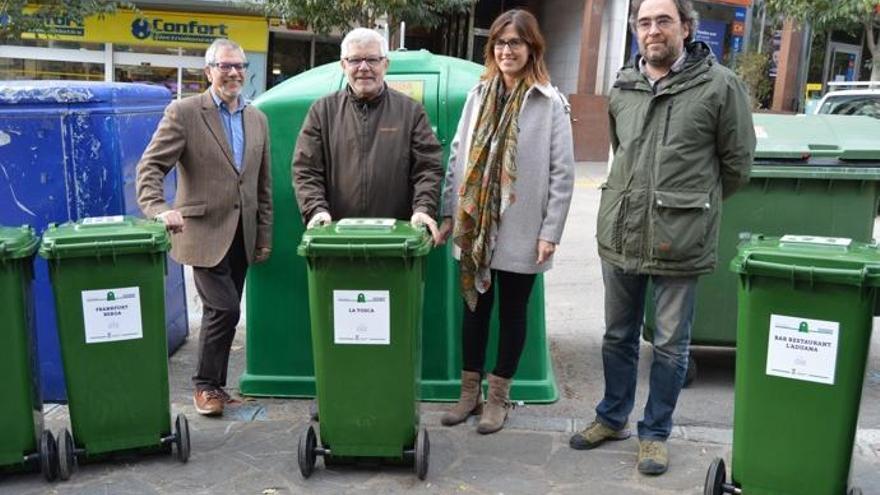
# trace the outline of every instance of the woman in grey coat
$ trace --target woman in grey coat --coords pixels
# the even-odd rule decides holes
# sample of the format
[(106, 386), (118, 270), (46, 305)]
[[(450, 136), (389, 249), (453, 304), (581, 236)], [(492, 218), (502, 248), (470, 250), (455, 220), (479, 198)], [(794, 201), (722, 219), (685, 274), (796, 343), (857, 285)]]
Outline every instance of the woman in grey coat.
[[(486, 69), (479, 84), (469, 93), (453, 142), (443, 194), (441, 235), (445, 238), (452, 234), (455, 255), (460, 261), (460, 283), (465, 305), (462, 324), (462, 348), (463, 364), (460, 400), (441, 419), (447, 427), (464, 421), (472, 414), (482, 414), (477, 429), (481, 433), (492, 433), (501, 429), (507, 416), (511, 380), (516, 371), (526, 338), (527, 303), (537, 273), (550, 269), (553, 254), (561, 237), (573, 189), (573, 162), (571, 129), (567, 101), (551, 86), (543, 58), (545, 44), (534, 15), (522, 10), (509, 10), (497, 18), (491, 27), (485, 53)], [(489, 395), (483, 408), (481, 386), (495, 286), (499, 289), (500, 332), (497, 364), (488, 377)]]

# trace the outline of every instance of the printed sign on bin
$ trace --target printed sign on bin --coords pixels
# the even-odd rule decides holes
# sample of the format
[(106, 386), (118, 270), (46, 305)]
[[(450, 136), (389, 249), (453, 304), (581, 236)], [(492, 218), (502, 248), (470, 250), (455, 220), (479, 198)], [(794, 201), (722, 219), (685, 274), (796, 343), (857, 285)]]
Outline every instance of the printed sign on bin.
[(770, 330), (766, 370), (767, 375), (834, 385), (839, 332), (839, 322), (826, 321), (779, 315), (773, 314), (770, 320)]
[(343, 344), (390, 345), (390, 293), (386, 290), (355, 291), (349, 290), (333, 290), (334, 306), (334, 344)]
[(139, 339), (143, 338), (139, 287), (127, 287), (107, 289), (82, 291), (82, 299), (86, 344)]

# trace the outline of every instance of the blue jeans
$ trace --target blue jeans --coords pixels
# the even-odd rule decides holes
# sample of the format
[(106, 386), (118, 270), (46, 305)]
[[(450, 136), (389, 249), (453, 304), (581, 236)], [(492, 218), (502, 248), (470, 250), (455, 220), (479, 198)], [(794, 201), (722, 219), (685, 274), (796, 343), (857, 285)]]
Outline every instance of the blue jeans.
[(655, 310), (655, 327), (653, 343), (653, 361), (650, 372), (650, 387), (643, 420), (638, 422), (638, 437), (647, 440), (666, 440), (671, 432), (673, 412), (686, 375), (697, 278), (696, 276), (656, 276), (626, 273), (622, 269), (602, 261), (602, 269), (605, 292), (605, 330), (602, 349), (605, 383), (604, 397), (596, 408), (597, 420), (616, 430), (623, 429), (634, 406), (639, 353), (639, 341), (643, 321), (646, 289), (649, 279), (653, 286)]

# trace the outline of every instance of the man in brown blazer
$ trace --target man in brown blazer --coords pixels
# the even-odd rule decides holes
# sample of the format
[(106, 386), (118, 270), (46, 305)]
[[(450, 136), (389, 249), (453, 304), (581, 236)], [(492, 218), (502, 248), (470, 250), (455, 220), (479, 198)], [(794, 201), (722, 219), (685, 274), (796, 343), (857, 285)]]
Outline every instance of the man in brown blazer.
[[(231, 399), (224, 389), (230, 351), (240, 313), (241, 296), (248, 264), (266, 261), (271, 251), (272, 202), (271, 197), (270, 151), (266, 117), (247, 103), (241, 93), (248, 65), (243, 51), (239, 45), (227, 39), (218, 39), (207, 49), (205, 73), (211, 85), (207, 92), (170, 103), (137, 168), (137, 195), (139, 206), (147, 217), (162, 220), (172, 234), (171, 256), (180, 263), (192, 266), (195, 284), (203, 305), (197, 370), (192, 379), (195, 387), (194, 402), (198, 413), (218, 416)], [(164, 176), (177, 166), (177, 189), (173, 207), (165, 202), (163, 191)]]

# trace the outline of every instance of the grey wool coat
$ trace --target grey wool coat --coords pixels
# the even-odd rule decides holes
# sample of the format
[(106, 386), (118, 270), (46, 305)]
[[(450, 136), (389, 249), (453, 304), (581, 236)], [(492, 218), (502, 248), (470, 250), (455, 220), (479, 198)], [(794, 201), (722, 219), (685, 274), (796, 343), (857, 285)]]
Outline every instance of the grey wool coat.
[[(518, 174), (513, 187), (514, 201), (507, 208), (500, 220), (495, 250), (492, 256), (490, 268), (517, 273), (541, 273), (552, 267), (552, 258), (541, 265), (536, 265), (538, 239), (558, 244), (562, 235), (573, 191), (574, 169), (572, 134), (568, 103), (556, 89), (549, 85), (536, 84), (529, 88), (525, 96), (518, 120), (519, 129), (516, 160)], [(442, 197), (441, 216), (455, 218), (460, 184), (465, 172), (468, 152), (481, 101), (481, 90), (484, 83), (480, 83), (469, 92), (451, 148)]]

